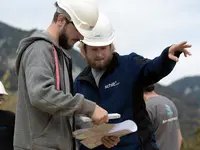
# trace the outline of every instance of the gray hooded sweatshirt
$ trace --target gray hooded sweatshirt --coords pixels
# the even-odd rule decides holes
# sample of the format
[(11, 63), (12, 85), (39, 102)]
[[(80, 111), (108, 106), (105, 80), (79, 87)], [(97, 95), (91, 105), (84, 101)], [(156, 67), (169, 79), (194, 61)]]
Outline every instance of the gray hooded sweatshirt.
[[(75, 114), (82, 114), (91, 117), (94, 111), (96, 104), (90, 101), (85, 99), (83, 95), (77, 93), (74, 97), (70, 92), (70, 88), (69, 74), (68, 67), (70, 58), (62, 48), (45, 32), (36, 31), (34, 34), (29, 37), (22, 40), (19, 45), (17, 52), (16, 68), (18, 76), (18, 101), (16, 111), (15, 129), (14, 138), (14, 144), (15, 150), (19, 149), (38, 150), (73, 150), (73, 142), (70, 118)], [(56, 90), (55, 86), (56, 82), (55, 77), (55, 66), (52, 43), (54, 45), (58, 53), (60, 75), (62, 87), (60, 91)]]

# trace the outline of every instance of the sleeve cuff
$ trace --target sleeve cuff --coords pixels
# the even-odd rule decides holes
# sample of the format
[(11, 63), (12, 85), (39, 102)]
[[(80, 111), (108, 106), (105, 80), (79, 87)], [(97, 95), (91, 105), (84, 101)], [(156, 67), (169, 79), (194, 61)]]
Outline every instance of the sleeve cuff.
[(89, 117), (91, 117), (93, 115), (96, 105), (96, 103), (86, 99), (85, 98), (82, 108), (83, 112), (82, 110), (83, 114), (85, 114)]

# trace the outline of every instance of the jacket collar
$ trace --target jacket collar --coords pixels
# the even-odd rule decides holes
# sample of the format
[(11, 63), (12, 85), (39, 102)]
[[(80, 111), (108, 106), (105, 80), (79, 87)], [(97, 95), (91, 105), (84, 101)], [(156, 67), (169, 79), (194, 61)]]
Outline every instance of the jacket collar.
[[(97, 85), (96, 84), (91, 71), (91, 67), (87, 66), (80, 74), (78, 78), (78, 80), (84, 80), (89, 82), (93, 85)], [(117, 53), (113, 53), (113, 57), (111, 62), (108, 66), (102, 77), (104, 77), (108, 75), (109, 73), (113, 72), (115, 68), (119, 65), (119, 54)]]

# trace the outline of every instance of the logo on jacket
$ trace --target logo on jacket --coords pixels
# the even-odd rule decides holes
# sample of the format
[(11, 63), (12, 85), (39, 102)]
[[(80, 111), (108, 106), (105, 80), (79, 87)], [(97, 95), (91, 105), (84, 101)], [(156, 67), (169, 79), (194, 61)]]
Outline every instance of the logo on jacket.
[(169, 106), (165, 104), (165, 105), (167, 112), (168, 116), (174, 115), (173, 114), (173, 112), (171, 108), (169, 107), (171, 106)]
[(111, 83), (110, 83), (106, 85), (105, 84), (105, 89), (107, 89), (113, 87), (114, 87), (120, 84), (119, 82), (115, 81)]
[[(168, 115), (169, 119), (167, 119), (162, 121), (162, 124), (164, 124), (170, 122), (178, 120), (178, 117), (176, 116), (175, 117), (172, 117), (173, 114), (173, 112), (170, 106), (166, 104), (165, 104), (165, 108), (166, 108), (167, 114)], [(171, 117), (172, 117), (172, 118)]]

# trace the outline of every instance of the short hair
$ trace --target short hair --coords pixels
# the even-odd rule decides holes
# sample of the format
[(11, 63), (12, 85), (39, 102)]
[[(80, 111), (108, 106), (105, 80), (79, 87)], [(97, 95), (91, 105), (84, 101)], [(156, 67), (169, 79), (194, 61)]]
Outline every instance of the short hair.
[(147, 86), (143, 88), (143, 92), (151, 92), (155, 90), (155, 85), (150, 85), (148, 86)]
[(53, 18), (53, 22), (57, 22), (58, 17), (61, 13), (62, 14), (66, 17), (66, 21), (68, 21), (68, 23), (71, 19), (69, 15), (66, 11), (59, 7), (58, 3), (56, 1), (54, 5), (56, 8), (56, 12), (54, 14)]

